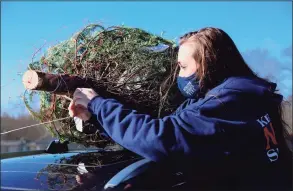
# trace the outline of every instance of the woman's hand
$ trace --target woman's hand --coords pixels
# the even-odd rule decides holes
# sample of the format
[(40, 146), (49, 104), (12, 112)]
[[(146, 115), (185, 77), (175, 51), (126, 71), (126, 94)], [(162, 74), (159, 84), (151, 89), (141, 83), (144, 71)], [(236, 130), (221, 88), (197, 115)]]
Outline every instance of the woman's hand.
[(75, 92), (74, 91), (73, 100), (70, 104), (68, 108), (69, 112), (69, 115), (72, 117), (77, 117), (85, 121), (89, 120), (91, 116), (91, 114), (88, 110), (87, 108), (88, 104), (92, 99), (98, 95), (94, 90), (87, 88), (77, 88)]
[(74, 93), (73, 96), (73, 100), (75, 101), (75, 105), (79, 105), (85, 107), (83, 108), (87, 108), (88, 104), (94, 97), (98, 96), (98, 95), (93, 89), (87, 88), (77, 88)]
[(75, 101), (71, 101), (71, 102), (68, 108), (69, 112), (69, 115), (72, 117), (77, 117), (84, 121), (86, 121), (90, 119), (91, 118), (91, 114), (88, 110), (88, 109), (80, 105), (76, 105), (76, 102)]

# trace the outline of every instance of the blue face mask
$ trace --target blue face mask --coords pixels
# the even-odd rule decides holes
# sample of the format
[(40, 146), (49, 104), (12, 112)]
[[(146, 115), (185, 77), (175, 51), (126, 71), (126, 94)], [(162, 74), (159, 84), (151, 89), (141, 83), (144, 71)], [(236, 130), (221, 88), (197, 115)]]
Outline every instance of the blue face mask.
[(190, 98), (195, 98), (197, 94), (198, 94), (200, 89), (199, 87), (199, 83), (197, 79), (195, 74), (192, 75), (188, 77), (182, 77), (178, 76), (177, 79), (177, 81), (178, 87), (180, 91), (185, 97)]

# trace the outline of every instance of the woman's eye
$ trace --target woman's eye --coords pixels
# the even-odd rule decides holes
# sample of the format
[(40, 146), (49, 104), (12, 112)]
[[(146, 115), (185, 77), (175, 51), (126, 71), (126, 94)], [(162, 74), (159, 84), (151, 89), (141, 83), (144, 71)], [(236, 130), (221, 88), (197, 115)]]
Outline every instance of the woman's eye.
[(180, 63), (182, 62), (178, 62), (179, 67), (183, 69), (187, 67), (185, 66), (184, 66)]
[(179, 65), (181, 69), (185, 69), (187, 66), (180, 64), (182, 65)]

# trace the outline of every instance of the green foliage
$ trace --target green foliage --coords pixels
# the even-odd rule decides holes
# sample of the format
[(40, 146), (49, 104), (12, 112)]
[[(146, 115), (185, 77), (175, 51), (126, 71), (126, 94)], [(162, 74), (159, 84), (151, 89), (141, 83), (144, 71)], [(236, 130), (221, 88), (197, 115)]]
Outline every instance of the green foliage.
[[(175, 43), (156, 35), (152, 34), (140, 29), (121, 26), (117, 26), (106, 28), (100, 25), (94, 24), (89, 25), (69, 39), (49, 48), (44, 56), (40, 60), (30, 64), (29, 68), (46, 72), (58, 74), (72, 74), (94, 79), (99, 83), (107, 84), (107, 91), (117, 96), (114, 97), (124, 104), (129, 105), (140, 112), (144, 112), (156, 117), (168, 114), (174, 110), (178, 104), (172, 103), (173, 98), (177, 95), (177, 87), (174, 92), (174, 74), (176, 71), (176, 64)], [(88, 146), (92, 145), (101, 147), (113, 142), (102, 139), (99, 134), (91, 135), (86, 135), (77, 131), (73, 119), (66, 119), (58, 123), (53, 123), (47, 126), (53, 134), (63, 140), (67, 140)], [(42, 122), (60, 118), (67, 117), (69, 101), (51, 92), (36, 92), (40, 98), (40, 113), (30, 112)], [(168, 48), (158, 51), (151, 50), (149, 49), (162, 44)], [(25, 100), (29, 110), (31, 110), (27, 100)], [(99, 93), (98, 86), (93, 88)]]

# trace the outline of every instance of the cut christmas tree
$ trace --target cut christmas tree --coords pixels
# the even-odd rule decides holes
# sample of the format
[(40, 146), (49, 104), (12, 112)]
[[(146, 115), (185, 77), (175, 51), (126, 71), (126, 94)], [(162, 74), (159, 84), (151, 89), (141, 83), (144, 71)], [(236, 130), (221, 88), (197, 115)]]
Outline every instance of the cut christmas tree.
[[(176, 43), (137, 28), (133, 28), (122, 26), (118, 26), (106, 28), (97, 24), (90, 24), (71, 38), (54, 46), (49, 48), (45, 54), (39, 60), (29, 64), (28, 70), (23, 77), (23, 82), (28, 92), (24, 97), (24, 101), (31, 114), (42, 122), (68, 117), (68, 108), (72, 95), (76, 88), (92, 88), (101, 96), (105, 98), (112, 98), (116, 99), (130, 108), (135, 109), (140, 113), (148, 114), (154, 117), (162, 117), (173, 112), (183, 99), (178, 91), (176, 85), (177, 65), (176, 61), (177, 53)], [(46, 126), (56, 138), (57, 137), (62, 141), (66, 140), (88, 146), (106, 147), (105, 146), (114, 143), (110, 140), (105, 138), (98, 133), (88, 134), (78, 131), (72, 117), (56, 123), (52, 123)], [(30, 97), (37, 95), (40, 99), (40, 111), (33, 111)]]

